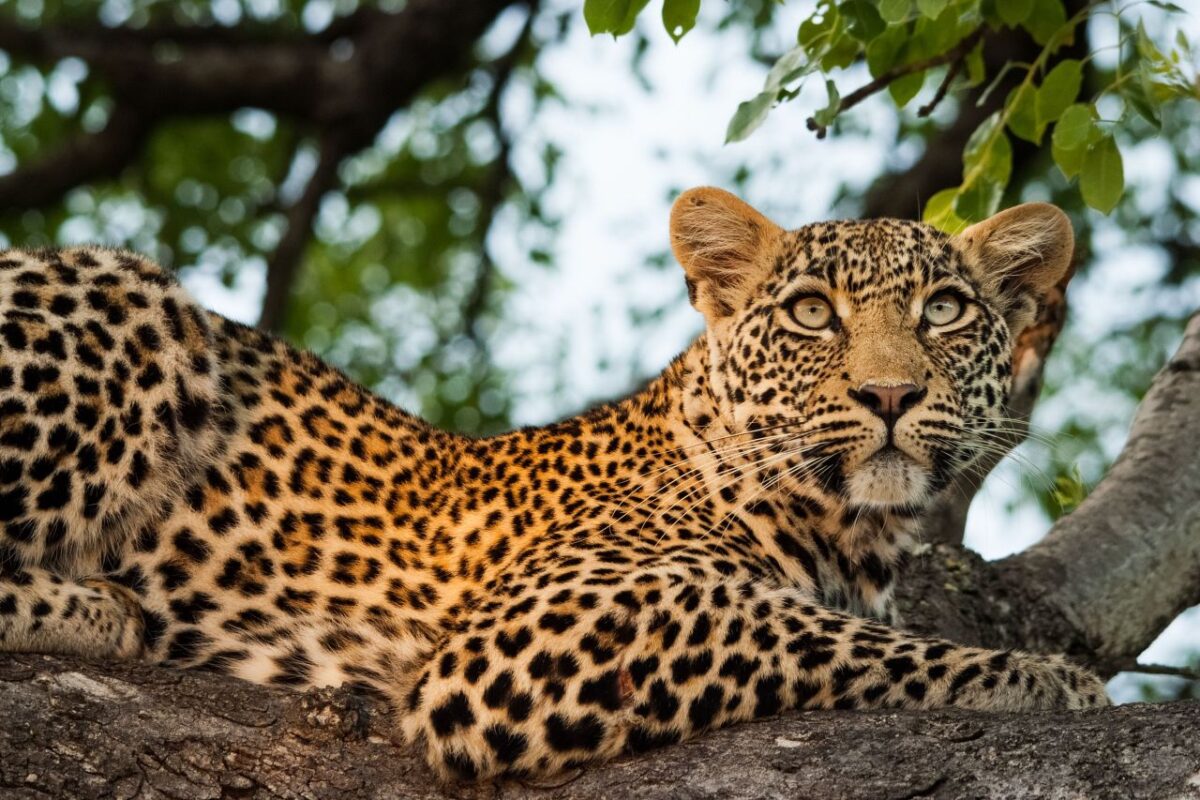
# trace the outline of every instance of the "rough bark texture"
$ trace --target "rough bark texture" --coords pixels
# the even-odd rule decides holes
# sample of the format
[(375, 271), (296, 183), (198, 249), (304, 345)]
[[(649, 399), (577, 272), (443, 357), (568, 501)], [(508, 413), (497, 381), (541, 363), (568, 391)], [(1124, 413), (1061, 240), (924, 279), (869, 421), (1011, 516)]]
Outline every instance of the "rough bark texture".
[(816, 712), (782, 717), (721, 732), (644, 758), (622, 760), (586, 771), (552, 789), (517, 784), (439, 787), (414, 752), (388, 742), (388, 718), (379, 707), (339, 689), (293, 695), (216, 676), (131, 666), (100, 666), (37, 656), (17, 656), (0, 660), (0, 796), (8, 798), (338, 798), (579, 798), (620, 797), (734, 800), (741, 798), (942, 798), (1077, 797), (1200, 798), (1200, 703), (1139, 705), (1081, 714), (991, 715), (947, 711), (927, 714)]

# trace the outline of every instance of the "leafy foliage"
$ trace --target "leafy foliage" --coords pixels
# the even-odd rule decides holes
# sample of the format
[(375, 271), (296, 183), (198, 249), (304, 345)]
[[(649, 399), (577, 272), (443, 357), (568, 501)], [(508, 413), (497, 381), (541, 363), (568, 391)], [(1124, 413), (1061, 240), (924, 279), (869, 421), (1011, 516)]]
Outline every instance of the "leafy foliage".
[[(283, 334), (440, 425), (470, 432), (489, 432), (508, 427), (512, 401), (504, 375), (487, 354), (486, 335), (510, 286), (491, 262), (486, 239), (494, 216), (507, 209), (518, 215), (535, 243), (557, 223), (543, 212), (540, 195), (554, 178), (555, 150), (547, 147), (538, 181), (522, 181), (510, 171), (503, 140), (509, 135), (498, 109), (499, 79), (523, 88), (536, 106), (554, 99), (554, 91), (530, 67), (541, 41), (514, 41), (510, 31), (463, 70), (461, 78), (427, 87), (411, 107), (397, 112), (374, 143), (343, 162), (336, 189), (324, 196), (283, 323)], [(247, 308), (246, 321), (255, 321), (254, 295), (285, 228), (285, 209), (303, 190), (316, 158), (315, 132), (266, 111), (246, 109), (229, 114), (180, 117), (157, 123), (139, 158), (114, 179), (94, 181), (72, 190), (60, 204), (0, 214), (0, 247), (98, 242), (135, 248), (178, 270), (185, 279), (223, 286), (233, 307)], [(296, 0), (214, 2), (210, 0), (99, 2), (80, 0), (0, 1), (0, 15), (28, 26), (74, 25), (84, 29), (206, 26), (220, 33), (234, 27), (281, 38), (318, 35), (369, 2)], [(115, 105), (111, 87), (77, 58), (49, 64), (24, 63), (0, 51), (0, 170), (38, 161), (78, 134), (103, 129)], [(498, 77), (496, 56), (517, 47), (512, 75)], [(533, 243), (529, 259), (536, 262), (539, 245)]]
[[(1049, 130), (1054, 161), (1067, 178), (1078, 178), (1080, 195), (1088, 206), (1109, 215), (1124, 194), (1125, 180), (1119, 136), (1136, 117), (1160, 129), (1163, 116), (1177, 100), (1200, 98), (1200, 91), (1189, 41), (1181, 32), (1166, 50), (1153, 41), (1138, 14), (1146, 6), (1163, 13), (1182, 13), (1182, 8), (1168, 2), (1089, 2), (1070, 15), (1061, 0), (821, 0), (798, 28), (795, 46), (777, 58), (767, 75), (762, 91), (736, 108), (727, 131), (727, 141), (744, 140), (764, 123), (773, 107), (796, 98), (809, 77), (823, 76), (827, 103), (813, 112), (808, 125), (821, 135), (862, 98), (886, 89), (898, 110), (910, 104), (939, 70), (941, 86), (933, 102), (918, 113), (927, 117), (956, 78), (964, 88), (981, 87), (980, 103), (1005, 79), (1019, 78), (999, 110), (980, 125), (964, 149), (961, 182), (928, 198), (924, 219), (949, 231), (994, 214), (1000, 206), (1012, 174), (1012, 135), (1041, 147)], [(1094, 17), (1107, 14), (1116, 20), (1120, 39), (1111, 46), (1119, 52), (1117, 67), (1101, 84), (1084, 93), (1086, 58), (1055, 58)], [(592, 33), (628, 34), (648, 0), (587, 0), (583, 10)], [(1032, 63), (1005, 62), (992, 76), (986, 73), (983, 51), (987, 38), (1008, 29), (1019, 29), (1041, 47)], [(678, 41), (690, 28), (700, 3), (665, 0), (663, 14), (669, 34)], [(843, 93), (833, 76), (865, 63), (873, 81), (852, 94)], [(1101, 116), (1100, 107), (1111, 108), (1110, 99), (1118, 101), (1113, 114)], [(676, 24), (685, 5), (688, 24)]]

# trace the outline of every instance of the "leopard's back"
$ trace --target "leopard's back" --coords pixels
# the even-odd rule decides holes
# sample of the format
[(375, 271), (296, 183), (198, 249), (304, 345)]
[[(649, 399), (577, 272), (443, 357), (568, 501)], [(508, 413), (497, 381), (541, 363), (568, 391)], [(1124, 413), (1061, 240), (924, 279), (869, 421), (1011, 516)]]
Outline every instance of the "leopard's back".
[(96, 572), (106, 557), (113, 557), (123, 541), (160, 516), (185, 479), (220, 449), (222, 418), (226, 411), (210, 322), (169, 273), (153, 263), (127, 252), (96, 247), (34, 251), (11, 250), (0, 253), (0, 521), (4, 532), (0, 552), (8, 562), (50, 564), (67, 575)]

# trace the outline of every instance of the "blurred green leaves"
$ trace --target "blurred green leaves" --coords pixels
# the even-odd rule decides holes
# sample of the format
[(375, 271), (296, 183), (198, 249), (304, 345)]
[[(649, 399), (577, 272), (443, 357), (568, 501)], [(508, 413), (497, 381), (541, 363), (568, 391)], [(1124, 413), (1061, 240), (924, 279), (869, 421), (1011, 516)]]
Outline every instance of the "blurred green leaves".
[[(439, 425), (478, 434), (509, 428), (513, 399), (508, 375), (493, 364), (486, 345), (511, 285), (490, 258), (488, 238), (494, 216), (506, 214), (520, 226), (531, 263), (545, 263), (557, 221), (545, 212), (541, 194), (555, 178), (559, 153), (552, 143), (531, 150), (525, 177), (510, 171), (497, 97), (497, 58), (483, 50), (452, 79), (430, 83), (410, 106), (394, 114), (373, 142), (341, 162), (336, 188), (324, 195), (282, 325), (285, 336)], [(135, 248), (176, 269), (189, 285), (202, 286), (205, 298), (254, 322), (266, 267), (285, 228), (285, 215), (311, 176), (317, 149), (313, 131), (261, 110), (243, 109), (227, 114), (199, 114), (157, 121), (134, 162), (117, 175), (86, 182), (49, 207), (0, 214), (0, 242), (32, 246), (90, 241)], [(113, 24), (132, 28), (210, 26), (218, 38), (234, 25), (283, 37), (317, 35), (364, 5), (353, 0), (244, 2), (130, 0), (118, 4), (72, 0), (0, 1), (0, 13), (27, 26), (73, 25), (85, 29)], [(77, 59), (31, 65), (0, 52), (0, 170), (32, 164), (84, 132), (102, 129), (114, 105), (112, 87)], [(508, 79), (535, 112), (543, 103), (558, 103), (556, 89), (532, 68), (541, 39), (517, 50)], [(486, 46), (502, 52), (507, 45), (503, 31)]]

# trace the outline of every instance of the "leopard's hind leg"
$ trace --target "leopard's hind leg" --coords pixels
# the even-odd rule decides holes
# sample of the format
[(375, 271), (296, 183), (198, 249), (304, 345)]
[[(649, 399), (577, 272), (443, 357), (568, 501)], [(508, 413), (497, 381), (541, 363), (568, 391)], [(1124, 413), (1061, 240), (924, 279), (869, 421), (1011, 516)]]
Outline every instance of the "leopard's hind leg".
[(142, 653), (143, 616), (140, 605), (133, 593), (121, 585), (101, 579), (67, 579), (41, 568), (0, 567), (0, 652), (37, 652), (100, 658), (135, 659)]

